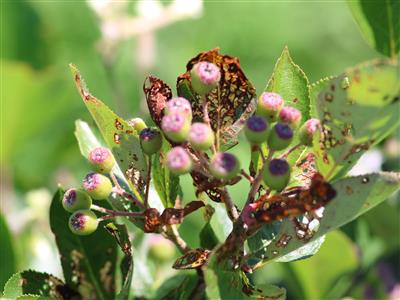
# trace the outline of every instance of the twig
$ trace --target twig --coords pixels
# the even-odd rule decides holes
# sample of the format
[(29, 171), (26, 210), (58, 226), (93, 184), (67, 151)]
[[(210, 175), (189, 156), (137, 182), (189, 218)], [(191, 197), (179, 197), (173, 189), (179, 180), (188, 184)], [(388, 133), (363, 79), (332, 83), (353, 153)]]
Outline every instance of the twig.
[(138, 218), (142, 218), (144, 217), (143, 212), (135, 212), (117, 211), (113, 210), (102, 207), (92, 204), (91, 209), (94, 210), (104, 213), (108, 214), (108, 215), (100, 217), (99, 220), (100, 221), (112, 218), (119, 216), (124, 216)]
[(245, 178), (252, 184), (254, 182), (254, 178), (247, 173), (244, 169), (241, 169), (240, 174)]
[(152, 163), (151, 156), (149, 156), (148, 163), (148, 171), (146, 181), (146, 188), (145, 195), (144, 206), (147, 210), (148, 206), (148, 201), (150, 188), (151, 174)]
[[(208, 113), (208, 104), (206, 96), (204, 96), (206, 95), (202, 96), (203, 115), (203, 119), (204, 123), (206, 123), (212, 130), (210, 119)], [(217, 152), (215, 144), (215, 140), (214, 143), (212, 145), (211, 149), (214, 154)]]
[(114, 192), (121, 197), (127, 199), (135, 204), (139, 208), (144, 210), (145, 208), (143, 204), (134, 197), (134, 196), (122, 189), (120, 190), (117, 188), (116, 188), (112, 191)]
[(191, 249), (187, 246), (187, 244), (181, 237), (175, 225), (167, 225), (165, 230), (163, 232), (165, 237), (167, 238), (175, 244), (181, 253), (185, 253)]
[(226, 207), (228, 214), (228, 215), (232, 221), (234, 221), (239, 218), (239, 214), (235, 205), (234, 205), (232, 200), (226, 187), (223, 187), (223, 197), (224, 203)]
[(288, 157), (289, 155), (303, 145), (300, 144), (298, 144), (294, 146), (285, 153), (279, 157), (282, 159), (284, 159)]
[(216, 139), (216, 149), (219, 153), (220, 149), (220, 132), (221, 114), (220, 116), (221, 111), (220, 94), (220, 87), (218, 84), (217, 89), (218, 100), (217, 117), (218, 115), (217, 120)]

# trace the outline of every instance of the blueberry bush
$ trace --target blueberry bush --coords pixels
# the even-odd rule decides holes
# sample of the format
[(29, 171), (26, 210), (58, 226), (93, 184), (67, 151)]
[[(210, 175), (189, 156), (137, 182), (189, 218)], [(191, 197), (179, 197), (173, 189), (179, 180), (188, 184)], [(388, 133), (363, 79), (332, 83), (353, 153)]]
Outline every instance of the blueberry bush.
[[(64, 281), (50, 274), (27, 270), (15, 274), (6, 282), (3, 297), (13, 299), (128, 299), (142, 295), (131, 289), (134, 270), (139, 269), (138, 281), (146, 276), (143, 266), (151, 259), (157, 262), (169, 256), (171, 245), (162, 245), (167, 238), (181, 254), (170, 267), (177, 270), (175, 275), (160, 284), (160, 289), (145, 293), (147, 299), (285, 299), (285, 288), (266, 283), (260, 286), (253, 282), (251, 273), (274, 261), (285, 263), (306, 259), (317, 253), (324, 242), (326, 234), (348, 223), (381, 203), (400, 188), (400, 173), (382, 172), (357, 176), (346, 175), (364, 153), (399, 128), (398, 103), (400, 90), (399, 67), (396, 55), (399, 43), (388, 37), (388, 47), (381, 47), (382, 42), (375, 41), (380, 52), (389, 56), (364, 63), (346, 70), (340, 75), (321, 79), (312, 85), (304, 72), (291, 58), (288, 48), (284, 48), (266, 85), (265, 90), (258, 93), (241, 68), (238, 57), (221, 54), (218, 48), (200, 53), (188, 61), (185, 73), (178, 76), (175, 92), (159, 78), (149, 75), (145, 80), (143, 90), (153, 124), (147, 124), (140, 118), (125, 120), (90, 93), (78, 68), (71, 64), (70, 69), (79, 94), (97, 126), (102, 138), (85, 122), (76, 120), (75, 134), (81, 153), (88, 162), (88, 173), (80, 187), (59, 187), (53, 198), (50, 210), (50, 225), (58, 246)], [(187, 216), (202, 212), (204, 217), (202, 230), (192, 233), (199, 236), (200, 247), (192, 249), (180, 234), (179, 228)], [(141, 260), (142, 254), (131, 243), (129, 232), (134, 230), (142, 235), (155, 234), (162, 239), (151, 245), (148, 258)], [(244, 205), (240, 205), (231, 188), (244, 180), (248, 189)], [(181, 187), (181, 176), (190, 177), (196, 196), (195, 200), (186, 198)], [(246, 143), (250, 164), (245, 165), (232, 150), (240, 143)], [(366, 26), (359, 13), (358, 1), (353, 1), (351, 7), (361, 27)]]

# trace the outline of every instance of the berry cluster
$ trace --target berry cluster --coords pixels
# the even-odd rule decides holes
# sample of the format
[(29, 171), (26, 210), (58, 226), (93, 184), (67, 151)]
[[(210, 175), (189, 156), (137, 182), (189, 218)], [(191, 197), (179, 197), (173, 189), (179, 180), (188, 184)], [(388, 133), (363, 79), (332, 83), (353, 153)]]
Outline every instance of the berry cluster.
[(103, 200), (107, 199), (111, 192), (113, 187), (110, 179), (103, 174), (110, 174), (111, 171), (115, 163), (114, 157), (108, 149), (103, 147), (99, 147), (94, 149), (89, 153), (88, 158), (89, 163), (96, 172), (91, 172), (83, 179), (82, 188), (71, 188), (66, 191), (62, 200), (62, 205), (64, 209), (72, 214), (69, 219), (69, 228), (74, 234), (81, 235), (89, 235), (97, 229), (98, 223), (98, 219), (95, 213), (90, 210), (97, 206), (92, 205), (92, 200)]

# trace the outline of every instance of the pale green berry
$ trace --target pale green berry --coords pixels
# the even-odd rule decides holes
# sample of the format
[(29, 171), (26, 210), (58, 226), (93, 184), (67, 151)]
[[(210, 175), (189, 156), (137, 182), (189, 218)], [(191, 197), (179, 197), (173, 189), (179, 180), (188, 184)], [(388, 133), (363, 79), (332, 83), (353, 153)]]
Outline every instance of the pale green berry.
[(272, 159), (264, 169), (263, 177), (265, 184), (273, 190), (280, 191), (284, 189), (287, 185), (289, 183), (290, 177), (291, 172), (290, 167), (286, 160), (282, 159)]
[(292, 141), (293, 137), (293, 130), (286, 124), (280, 123), (276, 123), (273, 127), (271, 131), (268, 136), (268, 147), (272, 150), (277, 151), (282, 150), (288, 147)]
[(83, 190), (82, 189), (70, 188), (65, 193), (62, 200), (62, 205), (65, 210), (72, 213), (72, 212), (83, 209), (88, 209), (90, 208), (92, 204), (92, 200), (90, 196)]
[(138, 118), (133, 118), (128, 121), (128, 124), (136, 130), (136, 132), (140, 133), (144, 128), (147, 128), (147, 126), (143, 120), (144, 119)]
[(199, 123), (193, 123), (190, 129), (188, 137), (188, 140), (194, 150), (206, 151), (207, 150), (213, 145), (214, 141), (214, 133), (213, 131), (207, 124), (198, 122)]
[(230, 153), (220, 152), (222, 153), (216, 153), (211, 159), (209, 168), (211, 173), (214, 177), (218, 179), (229, 180), (236, 176), (240, 170), (240, 164), (236, 156)]
[(260, 144), (267, 141), (268, 135), (268, 124), (266, 120), (262, 117), (258, 116), (253, 116), (248, 119), (244, 128), (244, 132), (247, 139), (251, 144)]
[(91, 164), (95, 171), (104, 174), (109, 174), (115, 164), (115, 160), (110, 150), (104, 147), (97, 147), (90, 151), (88, 158), (89, 163)]
[(151, 128), (145, 128), (141, 131), (139, 136), (140, 140), (140, 144), (142, 149), (145, 154), (150, 155), (151, 155), (157, 152), (161, 149), (162, 145), (162, 135), (158, 128), (154, 127), (149, 127)]
[(109, 178), (101, 174), (97, 173), (90, 173), (84, 178), (83, 183), (83, 187), (86, 192), (95, 200), (106, 200), (112, 191), (112, 184)]
[(76, 211), (70, 216), (68, 224), (70, 229), (74, 234), (79, 235), (88, 235), (92, 233), (97, 229), (98, 225), (98, 220), (96, 214), (90, 210), (84, 209), (86, 210), (80, 210)]
[(193, 89), (197, 94), (202, 95), (206, 95), (211, 91), (216, 88), (219, 83), (221, 76), (220, 70), (218, 66), (212, 63), (206, 61), (202, 61), (194, 65), (190, 73), (191, 77), (191, 85)]
[(300, 143), (306, 146), (312, 146), (314, 137), (320, 127), (320, 121), (317, 119), (308, 119), (302, 126), (299, 131), (299, 133)]
[(160, 235), (152, 235), (149, 241), (149, 253), (152, 258), (157, 261), (162, 262), (168, 261), (173, 258), (175, 254), (175, 250), (174, 246), (171, 242)]

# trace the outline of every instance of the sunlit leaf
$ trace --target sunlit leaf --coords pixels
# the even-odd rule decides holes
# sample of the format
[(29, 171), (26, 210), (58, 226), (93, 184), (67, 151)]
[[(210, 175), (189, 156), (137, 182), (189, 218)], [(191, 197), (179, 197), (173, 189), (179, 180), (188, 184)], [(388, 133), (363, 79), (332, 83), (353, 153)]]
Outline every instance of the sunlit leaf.
[(14, 248), (11, 235), (5, 219), (0, 211), (0, 230), (1, 252), (0, 277), (0, 290), (2, 290), (5, 284), (9, 277), (15, 273), (17, 268), (15, 255)]

